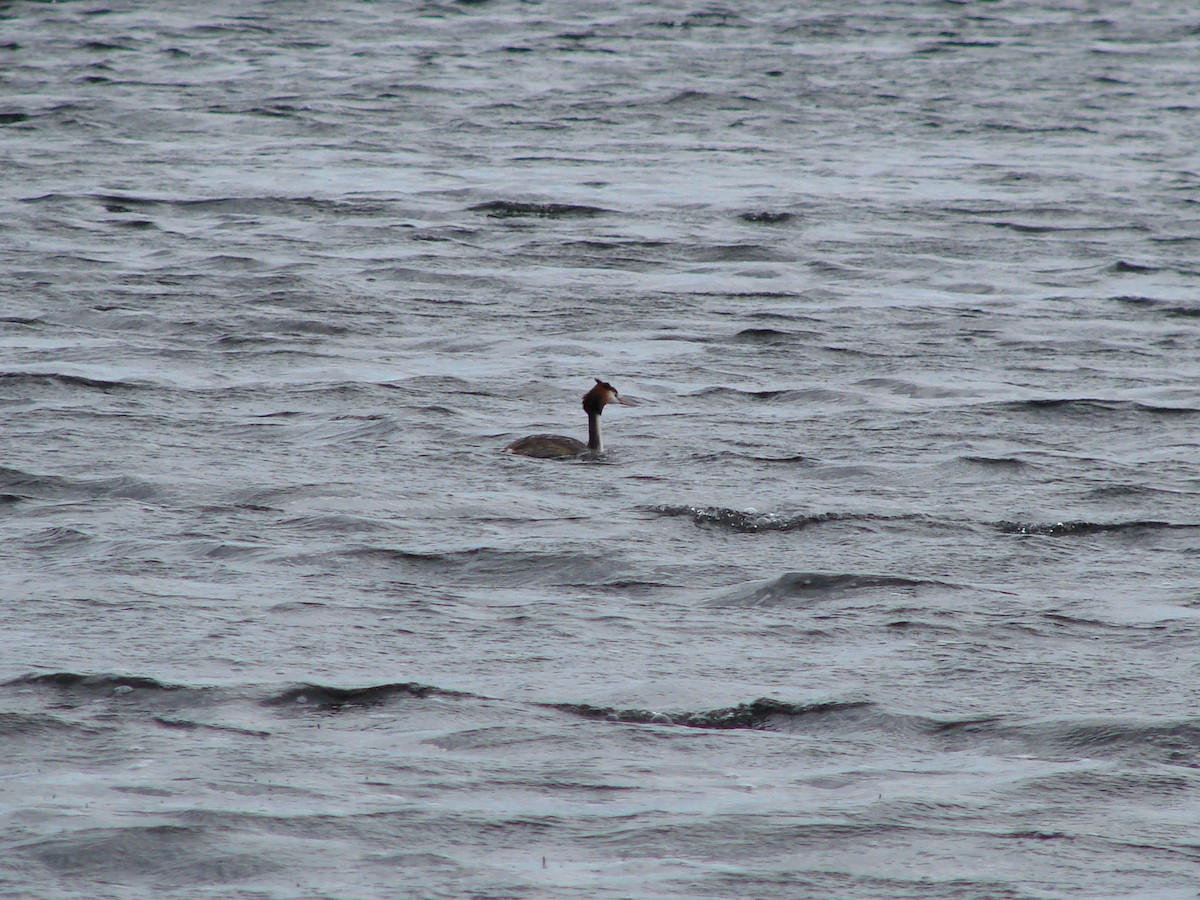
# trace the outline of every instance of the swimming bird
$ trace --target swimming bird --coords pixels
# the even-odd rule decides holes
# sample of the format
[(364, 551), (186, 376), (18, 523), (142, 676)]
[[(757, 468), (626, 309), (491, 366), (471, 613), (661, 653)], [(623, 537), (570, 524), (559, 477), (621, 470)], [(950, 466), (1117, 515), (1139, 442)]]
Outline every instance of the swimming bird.
[(505, 448), (507, 452), (537, 458), (569, 459), (584, 455), (595, 456), (603, 452), (600, 425), (600, 416), (606, 404), (614, 402), (625, 406), (636, 405), (631, 401), (622, 399), (617, 391), (612, 385), (597, 378), (596, 383), (582, 398), (582, 406), (588, 417), (588, 444), (572, 437), (549, 434), (537, 434), (518, 439)]

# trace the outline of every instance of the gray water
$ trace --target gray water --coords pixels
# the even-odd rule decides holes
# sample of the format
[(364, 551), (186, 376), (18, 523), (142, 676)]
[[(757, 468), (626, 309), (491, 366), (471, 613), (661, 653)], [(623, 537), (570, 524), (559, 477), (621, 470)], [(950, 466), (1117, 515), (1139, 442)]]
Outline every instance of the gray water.
[[(1184, 1), (648, 3), (165, 3), (0, 3), (0, 400), (5, 422), (0, 477), (0, 894), (25, 897), (1196, 898), (1200, 881), (1200, 471), (1195, 434), (1200, 423), (1200, 12)], [(524, 433), (585, 434), (579, 398), (599, 376), (639, 404), (605, 411), (605, 457), (568, 463), (512, 457), (501, 448)]]

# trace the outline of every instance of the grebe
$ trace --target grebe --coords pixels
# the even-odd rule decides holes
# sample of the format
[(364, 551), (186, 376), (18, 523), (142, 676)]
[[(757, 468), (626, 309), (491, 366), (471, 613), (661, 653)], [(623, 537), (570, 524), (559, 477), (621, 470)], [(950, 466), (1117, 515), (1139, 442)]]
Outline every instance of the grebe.
[(615, 388), (597, 378), (596, 383), (582, 398), (582, 406), (588, 416), (588, 444), (571, 437), (548, 434), (533, 435), (516, 440), (505, 448), (507, 452), (537, 458), (553, 458), (562, 459), (578, 457), (584, 454), (597, 455), (603, 452), (600, 425), (600, 416), (605, 405), (614, 402), (624, 405), (634, 405), (631, 401), (623, 400)]

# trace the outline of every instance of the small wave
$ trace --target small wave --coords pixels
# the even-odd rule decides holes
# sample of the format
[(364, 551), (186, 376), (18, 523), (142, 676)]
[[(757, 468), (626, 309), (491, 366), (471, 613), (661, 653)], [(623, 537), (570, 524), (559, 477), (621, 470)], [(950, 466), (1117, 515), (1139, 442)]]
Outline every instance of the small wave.
[(1192, 768), (1200, 767), (1200, 719), (1181, 719), (1151, 722), (1115, 718), (1090, 721), (1007, 723), (996, 720), (987, 723), (971, 738), (973, 744), (988, 743), (1014, 746), (1026, 752), (1047, 756), (1059, 756), (1139, 759)]
[(288, 441), (302, 440), (309, 445), (327, 444), (333, 445), (356, 442), (368, 439), (377, 442), (398, 430), (400, 426), (395, 422), (378, 415), (356, 415), (336, 416), (329, 420), (309, 421), (295, 421), (297, 416), (290, 413), (274, 413), (254, 417), (256, 421), (228, 427), (231, 433), (242, 432), (257, 435), (285, 436)]
[(1149, 266), (1137, 264), (1121, 260), (1119, 260), (1107, 267), (1106, 271), (1117, 274), (1146, 274), (1162, 271), (1162, 267)]
[(1196, 318), (1200, 317), (1200, 306), (1167, 306), (1162, 311), (1167, 315), (1177, 318)]
[(1137, 401), (1090, 398), (1036, 398), (1019, 401), (1007, 401), (1001, 404), (1004, 408), (1019, 412), (1028, 411), (1041, 412), (1048, 411), (1074, 415), (1094, 415), (1099, 413), (1110, 414), (1116, 412), (1131, 412), (1155, 415), (1192, 415), (1200, 413), (1200, 409), (1189, 407), (1179, 407), (1161, 406)]
[(90, 480), (81, 480), (74, 483), (74, 488), (83, 496), (103, 496), (121, 499), (150, 500), (160, 496), (161, 492), (158, 487), (150, 483), (128, 476), (120, 476), (113, 478)]
[(811, 525), (862, 517), (849, 514), (827, 513), (812, 515), (783, 516), (767, 513), (760, 513), (753, 509), (741, 510), (719, 507), (706, 507), (661, 505), (650, 507), (650, 511), (663, 516), (690, 516), (697, 527), (724, 529), (739, 533), (754, 533), (766, 531), (793, 531), (805, 528)]
[(1152, 520), (1135, 520), (1126, 522), (1102, 523), (1083, 521), (1070, 521), (1050, 523), (1027, 523), (1012, 521), (1001, 521), (994, 524), (994, 528), (1005, 534), (1047, 536), (1071, 536), (1116, 533), (1136, 531), (1182, 530), (1200, 528), (1200, 524), (1174, 523)]
[(776, 578), (752, 583), (727, 591), (708, 601), (705, 605), (713, 607), (774, 607), (816, 602), (844, 594), (883, 589), (909, 591), (936, 588), (955, 588), (959, 586), (945, 582), (888, 575), (836, 573), (790, 572)]
[(786, 402), (802, 398), (802, 391), (783, 389), (772, 389), (753, 391), (721, 386), (716, 386), (702, 389), (689, 395), (695, 397), (725, 397), (764, 402)]
[(816, 461), (810, 457), (798, 454), (791, 456), (767, 456), (731, 451), (721, 451), (716, 453), (700, 455), (695, 458), (704, 461), (716, 461), (727, 459), (745, 460), (758, 463), (809, 466), (817, 465)]
[(314, 708), (324, 711), (337, 711), (347, 708), (380, 706), (398, 698), (415, 698), (420, 699), (432, 696), (441, 696), (457, 698), (468, 698), (476, 695), (414, 682), (402, 683), (392, 683), (355, 688), (344, 688), (308, 683), (294, 685), (260, 702), (267, 706), (285, 706), (293, 708)]
[(660, 101), (665, 106), (693, 106), (702, 108), (737, 109), (744, 109), (761, 102), (759, 98), (750, 95), (731, 92), (716, 92), (688, 89), (684, 89), (662, 100), (652, 102), (656, 107)]
[(1108, 298), (1112, 301), (1132, 306), (1146, 308), (1170, 317), (1187, 319), (1200, 317), (1200, 306), (1190, 306), (1176, 305), (1160, 299), (1136, 295), (1121, 295)]
[(189, 689), (184, 686), (163, 682), (153, 678), (144, 676), (132, 676), (108, 673), (98, 674), (87, 674), (68, 672), (53, 672), (55, 673), (28, 674), (0, 683), (0, 687), (8, 687), (32, 685), (85, 692), (108, 693), (118, 692), (125, 693), (134, 690), (169, 692)]
[(789, 703), (769, 698), (760, 698), (751, 702), (714, 710), (694, 712), (663, 712), (640, 709), (621, 709), (581, 703), (549, 703), (542, 706), (590, 719), (597, 719), (622, 723), (671, 725), (704, 729), (736, 729), (761, 730), (773, 728), (781, 721), (864, 708), (874, 705), (868, 701), (832, 701), (803, 704)]
[(203, 730), (257, 737), (270, 737), (272, 732), (263, 730), (223, 724), (207, 723), (167, 716), (153, 716), (151, 720), (164, 727), (179, 730)]
[(585, 205), (557, 203), (540, 203), (498, 200), (474, 205), (469, 210), (484, 213), (493, 218), (529, 217), (548, 218), (584, 218), (605, 215), (611, 212), (607, 209)]
[(765, 345), (773, 345), (794, 344), (802, 340), (819, 338), (816, 332), (804, 331), (784, 330), (766, 327), (744, 329), (736, 333), (729, 339), (734, 343)]
[(25, 543), (44, 552), (50, 552), (58, 550), (73, 550), (92, 541), (94, 536), (86, 532), (68, 527), (59, 526), (45, 529), (32, 534), (25, 538)]
[(741, 343), (767, 344), (788, 343), (793, 342), (793, 336), (788, 332), (767, 328), (749, 328), (738, 332), (731, 340)]
[(52, 475), (37, 475), (16, 469), (0, 466), (0, 491), (7, 491), (18, 500), (83, 499), (106, 497), (119, 499), (148, 500), (160, 495), (159, 489), (153, 485), (128, 476), (91, 480)]
[(442, 581), (464, 578), (496, 585), (549, 584), (563, 585), (606, 584), (613, 576), (612, 555), (593, 555), (585, 553), (517, 551), (485, 547), (446, 553), (414, 551), (374, 545), (365, 545), (339, 552), (337, 556), (389, 566), (400, 566)]
[(1181, 492), (1139, 484), (1115, 483), (1090, 489), (1086, 494), (1087, 498), (1104, 500), (1111, 499), (1146, 498), (1154, 498), (1158, 497), (1171, 498), (1180, 496)]
[(0, 713), (0, 740), (10, 739), (25, 736), (43, 738), (56, 733), (75, 731), (94, 732), (98, 729), (81, 725), (49, 714), (9, 711)]
[[(111, 827), (85, 827), (34, 838), (22, 844), (14, 857), (29, 865), (31, 861), (54, 877), (98, 885), (150, 883), (194, 886), (194, 890), (184, 892), (197, 896), (209, 892), (212, 885), (227, 886), (273, 874), (286, 868), (282, 861), (269, 859), (255, 852), (212, 847), (205, 825), (128, 824)], [(96, 896), (113, 895), (102, 889), (88, 892)], [(137, 891), (122, 890), (124, 896), (137, 895)], [(239, 893), (235, 890), (224, 892), (228, 895)]]
[(989, 222), (993, 227), (1007, 229), (1023, 233), (1039, 234), (1048, 233), (1062, 233), (1122, 231), (1147, 231), (1146, 227), (1132, 224), (1112, 225), (1108, 226), (1098, 225), (1041, 225), (1004, 221)]
[(320, 535), (335, 534), (347, 534), (380, 531), (386, 527), (383, 523), (366, 517), (349, 514), (313, 514), (293, 517), (282, 520), (277, 524), (282, 527)]
[(864, 378), (854, 385), (864, 387), (886, 390), (894, 395), (918, 399), (949, 399), (970, 396), (971, 392), (953, 388), (914, 382), (898, 378), (884, 377)]
[(144, 387), (146, 385), (119, 380), (100, 379), (54, 372), (0, 372), (0, 386), (31, 387), (60, 386), (74, 388), (82, 388), (107, 392), (122, 390), (132, 390)]
[(968, 455), (967, 456), (958, 457), (961, 462), (992, 468), (1009, 468), (1013, 469), (1026, 467), (1028, 464), (1023, 460), (1013, 457), (992, 457)]
[(754, 243), (747, 244), (723, 244), (705, 245), (681, 251), (681, 255), (694, 261), (707, 263), (732, 262), (754, 263), (759, 262), (794, 262), (796, 258), (792, 253), (778, 251), (766, 246)]
[(356, 215), (374, 217), (390, 209), (387, 203), (375, 200), (362, 200), (356, 201), (323, 199), (310, 196), (259, 196), (188, 199), (154, 197), (135, 195), (105, 194), (88, 195), (81, 198), (73, 195), (52, 193), (27, 199), (27, 202), (52, 202), (86, 200), (114, 213), (128, 213), (137, 209), (168, 210), (173, 213), (222, 214), (291, 217), (298, 211), (330, 215), (340, 218)]

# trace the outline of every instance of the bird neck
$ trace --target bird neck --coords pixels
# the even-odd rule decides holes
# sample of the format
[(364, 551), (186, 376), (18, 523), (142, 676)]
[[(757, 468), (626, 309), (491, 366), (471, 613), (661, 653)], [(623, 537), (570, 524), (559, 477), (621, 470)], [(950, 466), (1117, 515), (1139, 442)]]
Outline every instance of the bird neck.
[(602, 444), (599, 414), (592, 412), (588, 412), (588, 419), (589, 424), (588, 431), (588, 447), (590, 451), (597, 453), (602, 452)]

